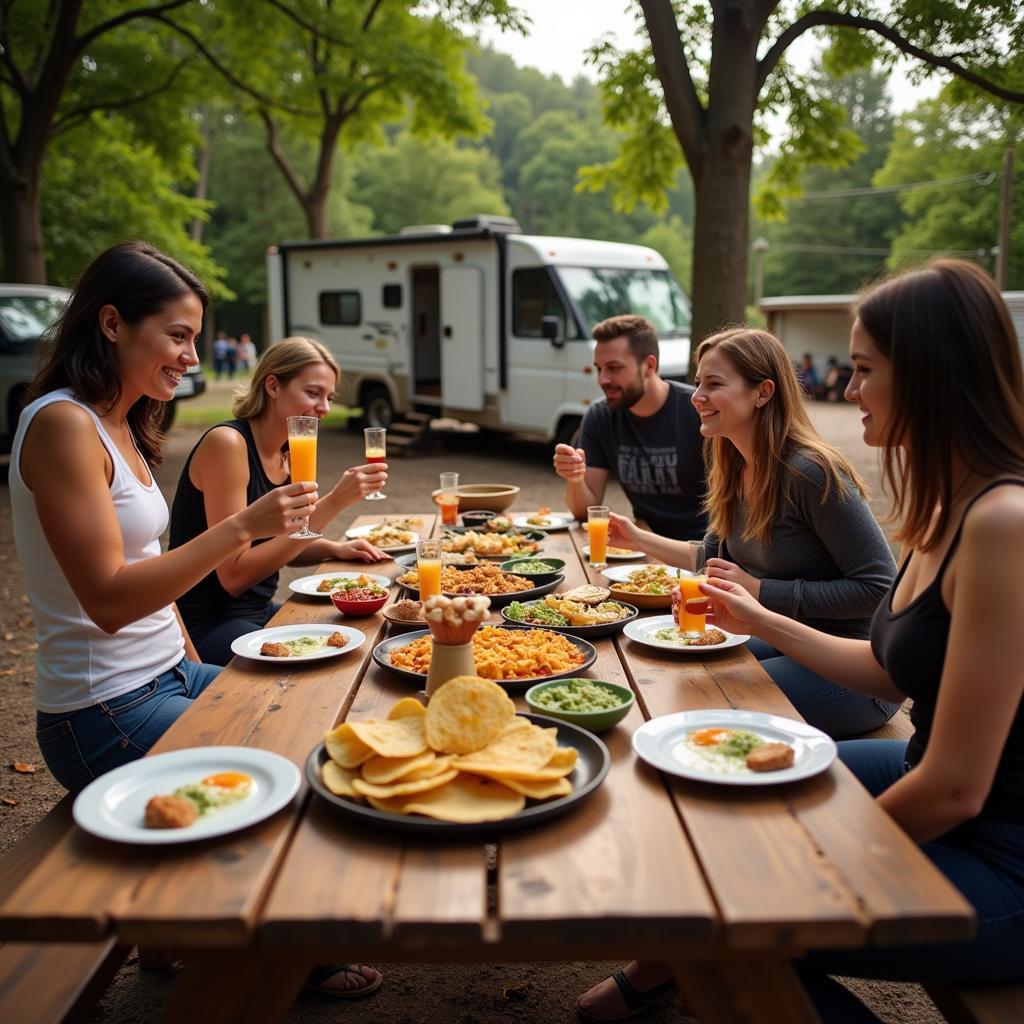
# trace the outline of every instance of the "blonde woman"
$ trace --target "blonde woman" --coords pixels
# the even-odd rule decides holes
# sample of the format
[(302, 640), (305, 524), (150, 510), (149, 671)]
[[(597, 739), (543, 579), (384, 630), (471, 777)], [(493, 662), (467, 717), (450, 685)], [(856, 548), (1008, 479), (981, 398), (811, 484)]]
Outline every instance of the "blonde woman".
[[(260, 496), (289, 479), (287, 448), (287, 417), (327, 415), (341, 374), (337, 364), (323, 344), (309, 338), (291, 337), (271, 347), (259, 360), (248, 388), (234, 401), (234, 418), (207, 430), (191, 453), (180, 478), (171, 513), (170, 548), (175, 548), (257, 500)], [(273, 599), (282, 565), (310, 565), (332, 558), (377, 562), (389, 557), (364, 540), (343, 542), (322, 539), (306, 541), (283, 536), (257, 541), (235, 553), (178, 600), (178, 607), (203, 661), (223, 666), (231, 657), (230, 643), (237, 637), (263, 627), (276, 610)], [(386, 464), (351, 467), (319, 502), (309, 524), (318, 532), (345, 508), (386, 483)]]
[[(839, 637), (865, 638), (872, 615), (896, 571), (888, 544), (866, 502), (863, 483), (848, 461), (817, 434), (807, 415), (796, 374), (782, 344), (768, 332), (739, 327), (708, 338), (698, 348), (697, 388), (691, 399), (700, 417), (708, 470), (706, 506), (709, 518), (707, 574), (740, 585), (766, 608)], [(795, 662), (762, 640), (749, 642), (753, 653), (807, 721), (834, 736), (849, 736), (881, 726), (899, 705), (850, 691)], [(690, 545), (640, 530), (630, 520), (613, 514), (611, 542), (642, 550), (673, 565), (693, 568)]]

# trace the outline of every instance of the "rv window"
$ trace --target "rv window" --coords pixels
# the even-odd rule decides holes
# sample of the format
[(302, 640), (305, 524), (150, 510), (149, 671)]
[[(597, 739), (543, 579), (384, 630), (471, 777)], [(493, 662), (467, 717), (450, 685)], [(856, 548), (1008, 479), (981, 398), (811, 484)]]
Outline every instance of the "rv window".
[(339, 292), (321, 292), (319, 297), (320, 307), (320, 322), (325, 325), (334, 325), (355, 326), (361, 324), (361, 294), (357, 291), (341, 291)]
[(400, 308), (402, 304), (402, 288), (400, 284), (385, 284), (382, 289), (382, 304), (384, 308)]
[(559, 338), (577, 338), (575, 322), (569, 319), (555, 286), (546, 268), (523, 268), (513, 272), (513, 333), (520, 337), (542, 337), (541, 321), (543, 316), (556, 316), (559, 322)]

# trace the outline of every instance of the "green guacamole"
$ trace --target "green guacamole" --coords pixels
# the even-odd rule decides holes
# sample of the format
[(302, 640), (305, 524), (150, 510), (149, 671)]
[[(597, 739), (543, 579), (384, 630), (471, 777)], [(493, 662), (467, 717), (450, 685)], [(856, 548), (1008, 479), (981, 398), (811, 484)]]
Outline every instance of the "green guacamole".
[(541, 601), (530, 603), (525, 605), (520, 602), (514, 601), (509, 604), (507, 611), (508, 617), (514, 620), (531, 624), (561, 626), (569, 624), (567, 618)]
[(545, 562), (541, 560), (525, 560), (516, 562), (511, 571), (515, 573), (537, 574), (540, 573), (550, 573), (555, 571), (555, 567), (550, 563)]
[(290, 640), (283, 641), (283, 645), (287, 647), (291, 652), (293, 656), (298, 656), (315, 652), (325, 647), (324, 637), (307, 637), (303, 636)]
[(570, 680), (558, 685), (549, 687), (531, 698), (536, 704), (552, 710), (561, 711), (589, 712), (607, 710), (618, 707), (624, 703), (623, 698), (617, 693), (598, 683), (585, 680)]
[(755, 734), (742, 730), (735, 730), (724, 740), (718, 744), (718, 751), (726, 756), (744, 758), (753, 750), (763, 744), (764, 740)]

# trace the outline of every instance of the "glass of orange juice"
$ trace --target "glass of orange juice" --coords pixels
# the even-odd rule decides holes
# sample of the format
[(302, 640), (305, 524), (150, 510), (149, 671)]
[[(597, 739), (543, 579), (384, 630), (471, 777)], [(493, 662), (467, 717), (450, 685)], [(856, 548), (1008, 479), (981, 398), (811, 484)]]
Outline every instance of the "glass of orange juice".
[(696, 636), (704, 632), (706, 628), (707, 597), (700, 591), (700, 585), (707, 582), (707, 575), (692, 575), (679, 578), (678, 582), (680, 593), (678, 608), (678, 629), (686, 636)]
[[(367, 464), (385, 463), (386, 459), (386, 428), (364, 428), (364, 434), (365, 456)], [(366, 500), (381, 500), (386, 498), (385, 494), (378, 490), (364, 496)]]
[(441, 510), (442, 524), (446, 526), (456, 526), (459, 505), (458, 484), (459, 474), (455, 472), (440, 473), (440, 492), (435, 499)]
[(437, 537), (419, 541), (416, 546), (417, 558), (417, 570), (420, 602), (424, 602), (430, 597), (441, 593), (441, 576), (442, 562), (441, 541)]
[[(293, 416), (287, 418), (290, 468), (291, 482), (316, 482), (316, 466), (318, 418), (310, 416)], [(289, 536), (293, 539), (318, 539), (322, 534), (309, 529), (308, 517), (301, 529)]]
[(606, 567), (609, 526), (609, 508), (605, 506), (589, 506), (588, 511), (588, 530), (590, 551), (589, 555), (591, 568), (599, 569)]

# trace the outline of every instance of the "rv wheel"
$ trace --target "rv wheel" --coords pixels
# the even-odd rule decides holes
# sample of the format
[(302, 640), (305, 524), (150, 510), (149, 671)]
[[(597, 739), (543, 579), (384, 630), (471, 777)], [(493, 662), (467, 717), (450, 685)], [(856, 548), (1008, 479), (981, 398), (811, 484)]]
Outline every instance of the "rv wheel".
[(394, 418), (394, 410), (389, 393), (386, 388), (379, 386), (373, 386), (366, 389), (363, 394), (362, 401), (364, 426), (389, 428)]

